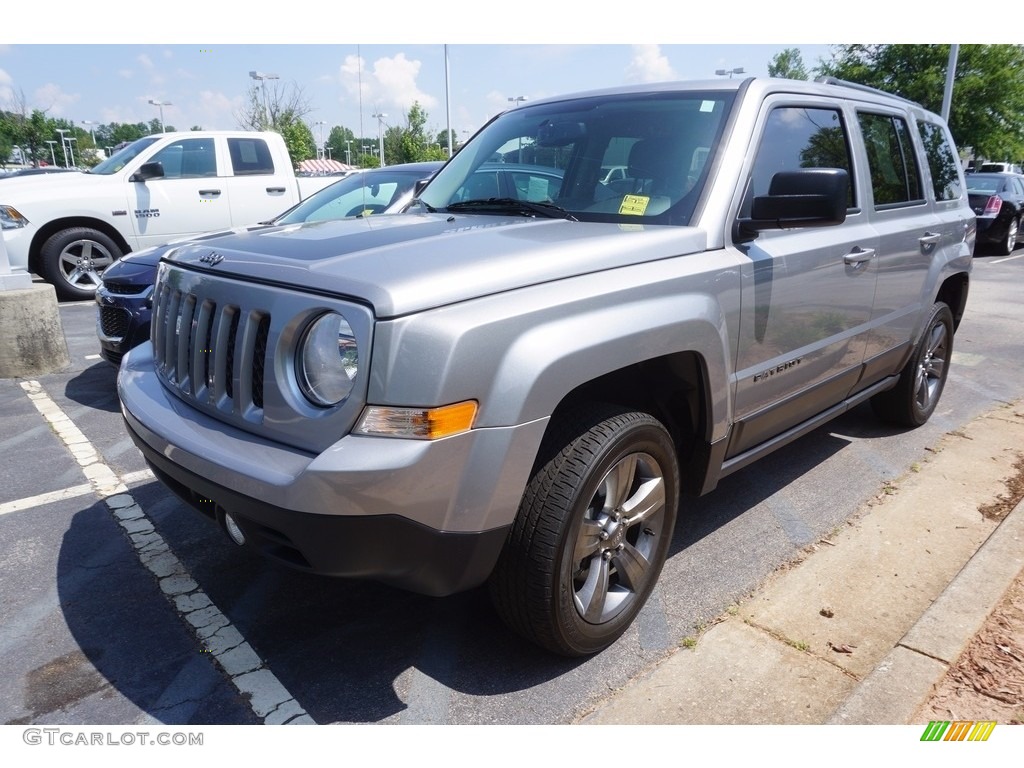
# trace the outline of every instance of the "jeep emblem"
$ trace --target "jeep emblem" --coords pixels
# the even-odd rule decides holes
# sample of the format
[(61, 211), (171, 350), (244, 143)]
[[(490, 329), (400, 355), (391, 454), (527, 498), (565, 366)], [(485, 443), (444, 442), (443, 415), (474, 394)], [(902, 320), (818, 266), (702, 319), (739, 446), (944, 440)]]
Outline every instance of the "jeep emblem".
[(211, 266), (215, 266), (224, 260), (224, 257), (220, 254), (215, 252), (211, 252), (199, 258), (200, 262), (207, 264)]

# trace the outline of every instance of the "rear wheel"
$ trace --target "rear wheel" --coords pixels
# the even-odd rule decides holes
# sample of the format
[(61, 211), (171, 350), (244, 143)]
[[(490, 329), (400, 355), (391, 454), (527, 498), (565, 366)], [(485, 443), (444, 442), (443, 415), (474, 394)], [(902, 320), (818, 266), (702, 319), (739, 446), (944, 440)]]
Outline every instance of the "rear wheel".
[(1016, 246), (1019, 229), (1019, 221), (1014, 217), (1008, 223), (1006, 236), (1003, 241), (999, 244), (998, 248), (1000, 255), (1010, 255)]
[(46, 241), (41, 250), (41, 272), (43, 277), (54, 286), (58, 297), (63, 300), (87, 300), (92, 298), (101, 280), (100, 276), (105, 268), (122, 255), (122, 251), (111, 238), (99, 231), (85, 227), (76, 227), (57, 232)]
[(600, 652), (620, 637), (643, 607), (660, 574), (672, 535), (678, 507), (678, 467), (673, 441), (663, 425), (649, 414), (605, 406), (591, 406), (585, 411), (577, 411), (554, 423), (542, 449), (512, 529), (490, 583), (492, 599), (499, 614), (510, 627), (534, 643), (565, 656), (580, 656)]
[(885, 420), (904, 426), (915, 427), (925, 424), (937, 405), (947, 377), (953, 342), (953, 318), (949, 308), (944, 302), (935, 302), (923, 335), (916, 348), (914, 354), (901, 373), (897, 385), (892, 389), (874, 396), (871, 401), (876, 414)]

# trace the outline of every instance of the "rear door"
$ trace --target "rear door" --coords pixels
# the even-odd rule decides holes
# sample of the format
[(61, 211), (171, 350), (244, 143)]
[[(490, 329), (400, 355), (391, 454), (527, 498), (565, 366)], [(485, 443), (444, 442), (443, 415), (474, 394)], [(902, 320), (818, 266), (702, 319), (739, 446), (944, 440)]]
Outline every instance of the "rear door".
[(254, 134), (250, 136), (236, 136), (226, 138), (229, 171), (230, 175), (226, 180), (230, 191), (230, 213), (232, 226), (247, 226), (274, 218), (298, 202), (298, 187), (292, 170), (289, 166), (281, 167), (281, 160), (276, 158), (265, 137)]
[(774, 173), (812, 167), (845, 169), (852, 180), (845, 223), (837, 226), (763, 232), (751, 241), (733, 243), (746, 262), (742, 268), (742, 303), (734, 380), (735, 401), (734, 422), (728, 456), (735, 456), (843, 401), (859, 380), (871, 315), (877, 274), (874, 257), (879, 239), (863, 209), (851, 140), (851, 113), (836, 102), (814, 97), (776, 95), (765, 101), (759, 120), (738, 217), (747, 217), (753, 196), (766, 194)]

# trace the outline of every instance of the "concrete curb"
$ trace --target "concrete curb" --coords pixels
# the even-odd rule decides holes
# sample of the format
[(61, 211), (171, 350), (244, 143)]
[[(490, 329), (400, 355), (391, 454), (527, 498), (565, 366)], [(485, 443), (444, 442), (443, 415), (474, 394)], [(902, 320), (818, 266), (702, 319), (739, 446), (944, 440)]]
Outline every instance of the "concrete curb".
[(1024, 569), (1024, 502), (1020, 502), (1001, 522), (943, 592), (870, 675), (863, 680), (829, 720), (827, 724), (878, 724), (909, 723), (916, 712), (983, 625), (1015, 579)]

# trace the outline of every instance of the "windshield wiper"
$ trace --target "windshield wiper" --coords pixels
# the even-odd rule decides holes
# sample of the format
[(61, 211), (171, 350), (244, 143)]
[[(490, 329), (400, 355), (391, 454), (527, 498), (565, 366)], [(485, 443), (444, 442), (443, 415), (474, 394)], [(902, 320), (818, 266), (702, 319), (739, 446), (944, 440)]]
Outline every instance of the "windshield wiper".
[(499, 212), (512, 212), (524, 215), (542, 216), (548, 218), (560, 218), (573, 221), (578, 221), (575, 217), (565, 209), (551, 203), (541, 202), (532, 202), (511, 198), (490, 198), (470, 200), (452, 203), (447, 206), (447, 211), (471, 210), (478, 211), (491, 210)]

